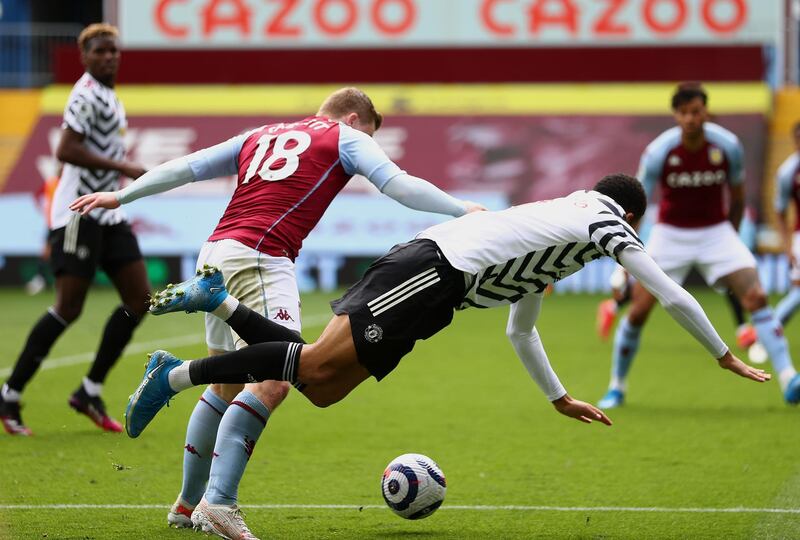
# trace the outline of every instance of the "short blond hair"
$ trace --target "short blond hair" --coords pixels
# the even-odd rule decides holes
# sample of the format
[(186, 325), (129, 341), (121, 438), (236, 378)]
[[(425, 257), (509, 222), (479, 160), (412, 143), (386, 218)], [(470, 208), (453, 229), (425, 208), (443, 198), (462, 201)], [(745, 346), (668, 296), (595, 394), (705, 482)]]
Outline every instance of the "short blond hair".
[(344, 87), (334, 92), (329, 96), (325, 100), (320, 107), (318, 114), (338, 119), (350, 113), (354, 112), (358, 114), (360, 120), (365, 123), (374, 122), (376, 130), (380, 128), (383, 120), (382, 114), (376, 111), (371, 99), (360, 89), (353, 87)]
[(77, 42), (80, 50), (84, 52), (87, 48), (89, 43), (93, 38), (101, 36), (110, 36), (116, 38), (119, 36), (119, 30), (114, 26), (107, 23), (95, 23), (88, 26), (82, 31), (78, 37)]

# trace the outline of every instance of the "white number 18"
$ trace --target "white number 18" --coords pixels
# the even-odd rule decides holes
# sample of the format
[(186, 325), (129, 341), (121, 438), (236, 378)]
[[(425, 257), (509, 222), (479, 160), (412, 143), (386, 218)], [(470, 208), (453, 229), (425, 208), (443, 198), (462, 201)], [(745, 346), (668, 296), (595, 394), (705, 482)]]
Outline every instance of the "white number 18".
[[(311, 145), (311, 137), (308, 133), (299, 131), (288, 131), (277, 136), (269, 134), (262, 135), (258, 140), (255, 154), (246, 172), (245, 177), (242, 183), (247, 183), (258, 174), (261, 179), (268, 181), (276, 181), (285, 179), (294, 173), (299, 168), (299, 156)], [(281, 167), (274, 170), (270, 168), (279, 160), (286, 160)], [(271, 154), (264, 160), (265, 156), (269, 150), (273, 139), (275, 140)], [(292, 147), (287, 149), (287, 144), (292, 141), (296, 144)]]

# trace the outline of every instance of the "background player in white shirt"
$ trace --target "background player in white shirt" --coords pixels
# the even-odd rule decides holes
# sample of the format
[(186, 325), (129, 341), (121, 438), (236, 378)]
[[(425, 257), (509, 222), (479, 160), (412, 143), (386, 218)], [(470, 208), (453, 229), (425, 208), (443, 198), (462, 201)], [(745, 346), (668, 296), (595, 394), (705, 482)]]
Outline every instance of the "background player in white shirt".
[(78, 195), (118, 189), (120, 175), (136, 179), (145, 172), (141, 166), (125, 161), (124, 133), (127, 126), (125, 112), (114, 91), (120, 58), (117, 28), (106, 24), (93, 24), (84, 29), (78, 37), (78, 45), (86, 71), (73, 87), (64, 111), (64, 122), (56, 157), (65, 164), (50, 207), (50, 262), (55, 278), (56, 300), (31, 330), (10, 376), (0, 391), (0, 419), (6, 431), (13, 435), (30, 435), (30, 430), (21, 419), (19, 402), (24, 387), (34, 375), (57, 339), (79, 316), (98, 266), (107, 273), (122, 301), (107, 321), (95, 359), (81, 385), (69, 398), (69, 405), (106, 431), (121, 432), (122, 426), (107, 414), (101, 396), (102, 386), (108, 373), (120, 356), (147, 309), (150, 288), (144, 263), (135, 237), (121, 210), (97, 209), (83, 217), (69, 211), (68, 206)]
[[(678, 86), (672, 98), (672, 108), (677, 126), (665, 131), (647, 147), (641, 159), (638, 176), (649, 198), (658, 186), (660, 190), (659, 217), (650, 234), (647, 250), (659, 266), (677, 283), (682, 284), (691, 269), (696, 268), (709, 285), (726, 288), (735, 294), (744, 308), (750, 312), (759, 340), (768, 351), (786, 403), (800, 403), (800, 377), (794, 368), (780, 322), (774, 315), (758, 277), (755, 259), (736, 232), (743, 210), (743, 150), (737, 136), (718, 125), (707, 121), (707, 95), (700, 85), (688, 83)], [(602, 409), (623, 405), (628, 373), (639, 346), (642, 329), (657, 299), (639, 283), (633, 285), (631, 307), (617, 328), (614, 341), (611, 378), (608, 391), (598, 404)]]
[[(266, 125), (220, 144), (159, 166), (120, 192), (87, 195), (73, 202), (72, 209), (87, 213), (98, 207), (110, 208), (193, 181), (228, 175), (238, 175), (238, 185), (215, 231), (202, 249), (197, 263), (199, 273), (206, 264), (220, 267), (225, 276), (225, 286), (250, 308), (287, 329), (284, 339), (296, 339), (301, 328), (300, 303), (293, 262), (304, 240), (332, 200), (354, 174), (362, 174), (382, 192), (410, 208), (456, 216), (484, 207), (451, 197), (428, 182), (407, 174), (388, 158), (371, 136), (383, 122), (368, 96), (356, 88), (342, 88), (327, 98), (316, 115), (297, 122)], [(180, 496), (167, 517), (171, 525), (191, 526), (190, 518), (202, 527), (211, 528), (235, 514), (238, 486), (247, 462), (271, 412), (284, 400), (290, 386), (283, 382), (267, 381), (256, 384), (211, 385), (204, 393), (190, 418), (184, 449), (184, 480)], [(233, 351), (247, 344), (216, 316), (206, 316), (207, 342), (210, 354)], [(234, 515), (232, 530), (216, 530), (234, 538), (243, 532)], [(209, 514), (219, 508), (218, 517)]]
[(602, 179), (592, 191), (577, 191), (563, 198), (521, 205), (503, 211), (473, 213), (426, 229), (411, 242), (398, 245), (371, 265), (362, 279), (331, 305), (335, 315), (316, 342), (305, 345), (300, 338), (286, 341), (286, 330), (242, 305), (224, 290), (220, 273), (194, 278), (176, 287), (182, 296), (158, 294), (154, 314), (187, 309), (210, 312), (229, 323), (250, 346), (231, 353), (183, 363), (162, 350), (152, 354), (142, 383), (131, 397), (126, 414), (127, 421), (138, 435), (175, 393), (198, 384), (274, 379), (306, 384), (304, 394), (317, 406), (324, 407), (336, 403), (371, 375), (380, 380), (393, 370), (419, 339), (427, 339), (451, 323), (455, 309), (512, 305), (506, 332), (525, 367), (558, 412), (587, 423), (597, 420), (610, 426), (611, 422), (600, 409), (569, 396), (551, 367), (535, 325), (547, 285), (577, 271), (588, 262), (605, 255), (613, 257), (652, 292), (677, 322), (695, 337), (723, 368), (756, 381), (769, 380), (770, 375), (742, 363), (728, 349), (691, 295), (669, 278), (645, 252), (632, 227), (645, 211), (646, 197), (638, 180), (621, 174)]

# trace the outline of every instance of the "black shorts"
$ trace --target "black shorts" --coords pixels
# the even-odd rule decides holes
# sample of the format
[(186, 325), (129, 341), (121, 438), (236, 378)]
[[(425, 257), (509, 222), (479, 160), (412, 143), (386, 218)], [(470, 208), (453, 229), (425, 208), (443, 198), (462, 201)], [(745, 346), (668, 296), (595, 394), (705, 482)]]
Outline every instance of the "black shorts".
[(395, 368), (402, 357), (412, 350), (416, 340), (429, 338), (450, 324), (455, 309), (462, 301), (465, 290), (465, 273), (453, 268), (432, 240), (422, 239), (394, 246), (387, 254), (372, 263), (361, 280), (346, 291), (342, 298), (330, 303), (335, 314), (349, 314), (352, 334), (359, 362), (379, 381)]
[(113, 225), (100, 225), (96, 221), (82, 217), (75, 214), (66, 227), (52, 230), (49, 235), (51, 250), (50, 262), (54, 275), (70, 275), (92, 279), (99, 265), (110, 277), (121, 267), (135, 261), (143, 259), (137, 241), (128, 223), (121, 223)]

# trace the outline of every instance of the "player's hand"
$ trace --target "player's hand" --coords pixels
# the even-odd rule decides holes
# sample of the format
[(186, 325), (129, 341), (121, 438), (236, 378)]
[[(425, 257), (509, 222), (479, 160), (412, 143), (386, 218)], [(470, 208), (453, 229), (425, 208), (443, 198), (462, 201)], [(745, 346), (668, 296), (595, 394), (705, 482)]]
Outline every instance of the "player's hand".
[(567, 416), (571, 417), (588, 424), (595, 420), (611, 427), (612, 421), (601, 410), (588, 403), (573, 399), (567, 393), (564, 396), (552, 402), (558, 412)]
[(487, 211), (488, 209), (484, 206), (478, 203), (470, 201), (465, 200), (461, 202), (463, 202), (466, 209), (467, 214), (480, 211)]
[(120, 167), (119, 171), (121, 174), (133, 180), (134, 180), (141, 176), (147, 172), (147, 170), (140, 166), (135, 164), (129, 163), (125, 163)]
[(724, 356), (718, 359), (718, 362), (721, 367), (746, 378), (759, 382), (764, 382), (771, 379), (771, 374), (767, 373), (762, 369), (757, 369), (746, 364), (735, 356), (728, 350)]
[(71, 203), (69, 207), (72, 211), (78, 212), (82, 215), (86, 215), (96, 207), (112, 209), (119, 208), (120, 204), (113, 192), (98, 192), (81, 196)]

